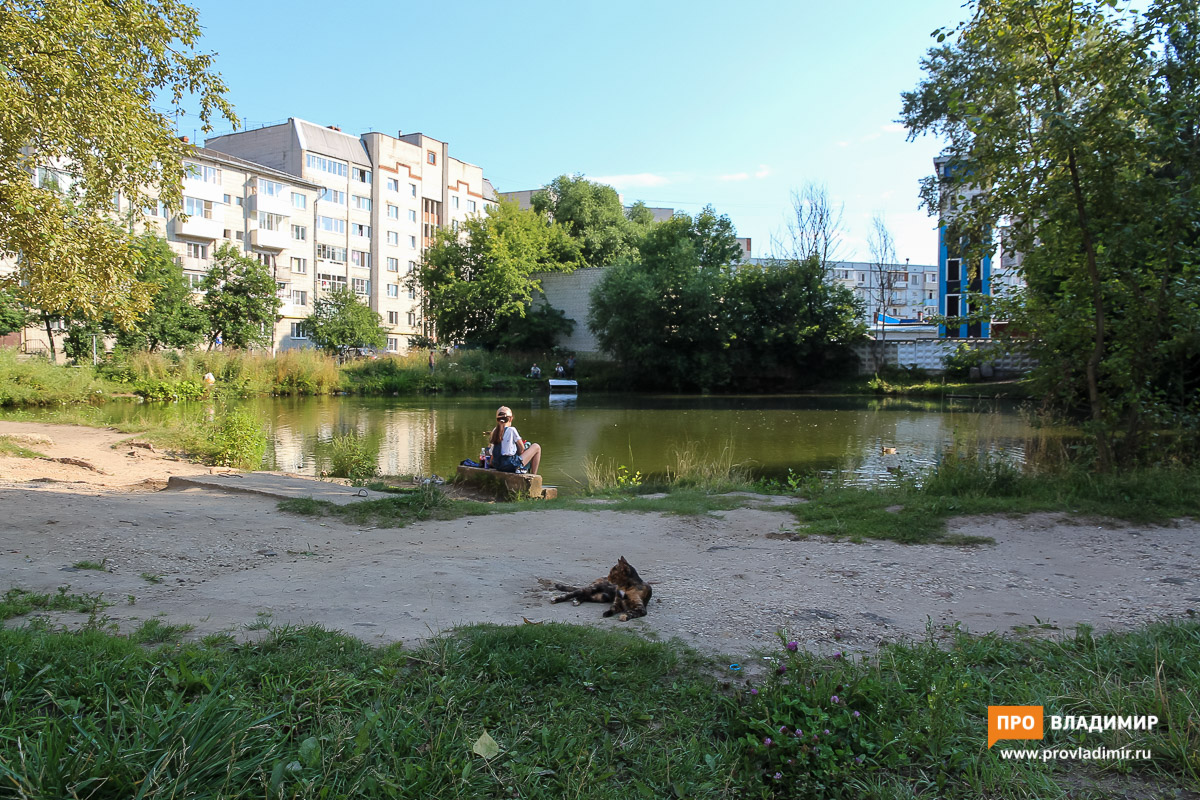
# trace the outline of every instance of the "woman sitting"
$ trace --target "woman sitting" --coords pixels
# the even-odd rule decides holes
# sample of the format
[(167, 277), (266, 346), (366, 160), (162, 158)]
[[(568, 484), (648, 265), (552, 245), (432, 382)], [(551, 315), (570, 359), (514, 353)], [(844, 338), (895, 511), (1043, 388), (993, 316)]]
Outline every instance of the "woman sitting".
[(533, 443), (526, 445), (512, 424), (513, 416), (510, 408), (502, 406), (497, 411), (496, 416), (497, 424), (490, 436), (492, 458), (491, 468), (506, 472), (525, 472), (537, 474), (540, 463), (541, 449), (539, 444)]

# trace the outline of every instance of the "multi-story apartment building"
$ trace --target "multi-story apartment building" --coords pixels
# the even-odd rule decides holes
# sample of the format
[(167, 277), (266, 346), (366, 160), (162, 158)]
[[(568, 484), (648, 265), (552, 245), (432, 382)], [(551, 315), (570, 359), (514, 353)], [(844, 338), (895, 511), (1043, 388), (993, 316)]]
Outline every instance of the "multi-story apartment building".
[[(830, 280), (851, 289), (864, 305), (864, 320), (870, 324), (903, 320), (919, 321), (939, 313), (939, 267), (935, 265), (890, 264), (881, 265), (868, 262), (834, 262), (830, 268)], [(886, 319), (877, 321), (876, 314), (882, 314)]]
[[(253, 162), (317, 186), (320, 194), (313, 206), (311, 238), (313, 295), (347, 285), (383, 319), (389, 351), (404, 351), (409, 336), (429, 334), (422, 311), (422, 300), (410, 279), (438, 229), (448, 227), (455, 231), (460, 223), (498, 200), (481, 168), (449, 156), (447, 143), (416, 133), (394, 137), (377, 131), (356, 136), (291, 117), (284, 123), (207, 139), (206, 148)], [(279, 342), (283, 349), (307, 344), (293, 330)]]

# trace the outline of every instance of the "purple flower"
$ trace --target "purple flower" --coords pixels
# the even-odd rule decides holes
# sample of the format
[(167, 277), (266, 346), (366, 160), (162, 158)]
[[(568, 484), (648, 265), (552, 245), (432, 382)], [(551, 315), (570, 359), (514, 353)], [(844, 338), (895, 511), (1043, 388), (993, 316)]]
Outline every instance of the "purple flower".
[(772, 745), (773, 741), (770, 737), (765, 737), (763, 741), (764, 745), (768, 747)]
[(827, 729), (825, 729), (824, 732), (825, 735), (830, 735), (830, 731)]
[(779, 780), (783, 777), (781, 772), (776, 772), (773, 777), (775, 780)]
[(777, 673), (781, 675), (786, 673), (787, 669), (786, 665), (779, 665), (777, 669)]
[(855, 718), (859, 718), (861, 713), (856, 710), (855, 710), (852, 715)]
[(833, 653), (833, 658), (835, 659), (841, 659), (843, 655), (841, 651)]
[(864, 758), (861, 756), (857, 756), (855, 760), (856, 760), (857, 763), (861, 764), (864, 762)]
[(787, 764), (790, 765), (794, 764), (794, 759), (789, 758), (786, 761)]
[(794, 736), (798, 738), (802, 736), (802, 732), (798, 727), (794, 732)]
[(840, 698), (836, 695), (835, 695), (831, 697), (831, 703), (836, 704), (840, 703)]
[(794, 652), (798, 649), (798, 641), (789, 641), (786, 645), (787, 650)]
[(786, 734), (787, 732), (787, 726), (781, 726), (779, 729), (779, 733), (782, 734)]
[(753, 697), (754, 696), (758, 695), (758, 691), (755, 687), (750, 689), (750, 693)]

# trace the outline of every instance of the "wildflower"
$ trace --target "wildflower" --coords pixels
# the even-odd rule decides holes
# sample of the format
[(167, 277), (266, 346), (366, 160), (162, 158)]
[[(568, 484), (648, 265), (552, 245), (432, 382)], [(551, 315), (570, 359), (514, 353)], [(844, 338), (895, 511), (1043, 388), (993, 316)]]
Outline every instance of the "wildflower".
[(842, 652), (838, 651), (833, 654), (833, 658), (836, 659), (841, 659), (843, 656)]
[(825, 735), (830, 735), (830, 731), (827, 729), (825, 729), (824, 732)]
[(793, 765), (794, 763), (794, 759), (789, 758), (786, 762), (789, 765)]
[(861, 716), (859, 711), (855, 710), (852, 715), (854, 718), (858, 718)]
[(753, 697), (754, 696), (758, 695), (758, 691), (755, 687), (750, 689), (750, 693)]
[(786, 673), (787, 668), (786, 665), (781, 664), (777, 669), (777, 673), (781, 675)]
[(840, 703), (840, 699), (837, 695), (833, 695), (831, 698), (831, 702), (834, 704), (838, 704)]
[(857, 763), (861, 764), (864, 762), (864, 758), (861, 756), (857, 756), (855, 760)]
[(794, 652), (798, 649), (798, 641), (789, 641), (786, 645), (787, 650)]
[(781, 772), (776, 772), (773, 777), (775, 780), (779, 780), (783, 777)]
[(787, 732), (787, 726), (780, 726), (779, 731), (780, 734), (786, 734)]
[(768, 747), (772, 745), (773, 741), (770, 737), (764, 737), (763, 744)]
[(802, 731), (798, 728), (794, 731), (794, 736), (798, 738), (803, 736), (802, 735)]

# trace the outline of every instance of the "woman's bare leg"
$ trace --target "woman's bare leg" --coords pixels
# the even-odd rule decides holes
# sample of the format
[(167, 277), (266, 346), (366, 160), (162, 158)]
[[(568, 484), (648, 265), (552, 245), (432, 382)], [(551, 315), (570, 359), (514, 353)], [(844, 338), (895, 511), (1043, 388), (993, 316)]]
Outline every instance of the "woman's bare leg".
[(521, 456), (523, 463), (528, 467), (531, 474), (537, 474), (540, 464), (541, 449), (539, 444), (534, 443), (527, 446)]

